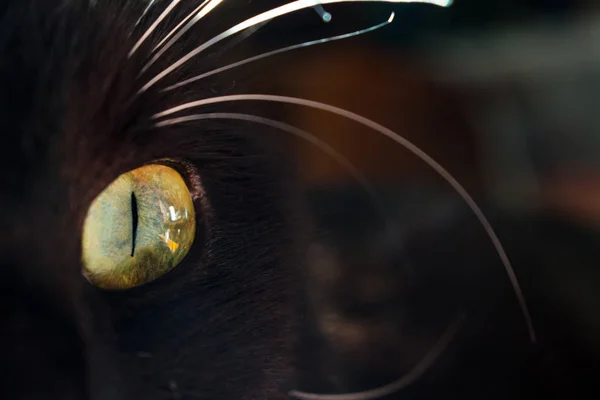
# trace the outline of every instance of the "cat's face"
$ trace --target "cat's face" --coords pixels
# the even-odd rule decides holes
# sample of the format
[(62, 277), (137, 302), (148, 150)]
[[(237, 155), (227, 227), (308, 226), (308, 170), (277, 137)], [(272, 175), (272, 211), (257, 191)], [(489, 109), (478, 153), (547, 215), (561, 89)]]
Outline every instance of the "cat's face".
[[(127, 57), (136, 42), (165, 8), (166, 2), (148, 12), (136, 28), (147, 2), (14, 0), (0, 4), (0, 117), (2, 121), (1, 170), (0, 174), (3, 236), (0, 242), (0, 344), (0, 399), (27, 399), (267, 399), (284, 393), (290, 366), (293, 285), (297, 264), (297, 232), (290, 200), (293, 196), (292, 173), (272, 150), (273, 137), (267, 138), (268, 131), (240, 121), (200, 121), (157, 129), (150, 116), (185, 100), (209, 97), (222, 89), (219, 81), (205, 81), (165, 94), (159, 90), (180, 79), (185, 68), (142, 94), (137, 94), (143, 84), (191, 49), (255, 10), (238, 10), (239, 5), (224, 5), (218, 16), (196, 28), (141, 76), (153, 46), (199, 4), (182, 4), (131, 57)], [(195, 194), (196, 232), (193, 248), (181, 264), (148, 284), (127, 290), (103, 290), (91, 284), (82, 274), (82, 232), (88, 210), (94, 199), (122, 173), (167, 158)], [(187, 67), (209, 70), (215, 65), (216, 54), (209, 52)]]
[[(531, 399), (555, 393), (564, 380), (564, 392), (572, 395), (594, 380), (597, 352), (581, 358), (595, 367), (584, 369), (571, 347), (554, 344), (556, 327), (564, 324), (561, 316), (537, 323), (542, 351), (531, 345), (531, 332), (509, 281), (512, 270), (498, 255), (503, 253), (491, 234), (480, 229), (488, 223), (467, 193), (443, 168), (419, 150), (410, 150), (440, 174), (460, 195), (476, 216), (478, 232), (462, 220), (407, 247), (421, 265), (417, 275), (404, 274), (392, 243), (391, 279), (405, 286), (390, 285), (389, 298), (380, 301), (390, 330), (365, 330), (357, 313), (354, 327), (332, 311), (361, 297), (345, 288), (339, 297), (325, 285), (320, 300), (310, 273), (323, 264), (315, 262), (305, 269), (304, 225), (294, 171), (287, 158), (280, 131), (302, 137), (304, 131), (257, 116), (254, 103), (214, 101), (217, 96), (248, 92), (252, 66), (245, 66), (231, 75), (211, 74), (219, 67), (244, 58), (244, 35), (227, 37), (230, 27), (282, 3), (269, 0), (246, 2), (226, 1), (6, 0), (0, 4), (0, 198), (2, 234), (0, 244), (0, 399), (128, 400), (133, 399), (248, 399), (319, 398), (297, 390), (315, 388), (323, 392), (382, 384), (382, 378), (401, 376), (400, 381), (373, 391), (332, 398), (379, 399), (388, 394), (408, 399), (431, 396), (467, 398), (503, 398), (532, 392)], [(150, 257), (153, 273), (133, 284), (117, 268), (109, 278), (120, 280), (118, 291), (89, 272), (104, 265), (88, 263), (105, 244), (85, 246), (91, 214), (95, 235), (132, 253), (128, 266), (137, 266), (138, 228), (148, 234), (147, 218), (158, 213), (151, 196), (180, 196), (193, 205), (185, 209), (195, 214), (189, 242), (173, 242), (165, 231), (154, 232), (165, 256), (185, 248), (171, 268)], [(367, 343), (382, 343), (386, 371), (376, 377), (347, 363), (343, 326), (359, 333), (355, 353), (376, 353)], [(146, 166), (168, 166), (183, 184), (179, 186), (163, 181), (154, 187), (152, 173), (141, 180), (142, 192), (106, 191), (130, 172)], [(547, 260), (530, 259), (531, 249), (524, 250), (515, 246), (517, 272), (522, 276), (546, 270)], [(361, 123), (411, 149), (395, 134), (363, 117), (323, 104), (320, 108)], [(532, 298), (534, 318), (552, 308), (534, 296), (541, 286), (537, 276), (524, 280), (524, 292)], [(214, 102), (171, 112), (178, 106), (202, 99)], [(455, 346), (441, 362), (436, 361), (456, 335)], [(329, 348), (314, 346), (324, 342), (339, 345), (341, 357)], [(509, 223), (502, 240), (520, 231)], [(361, 261), (351, 251), (347, 269)], [(430, 377), (412, 385), (434, 363)], [(94, 215), (98, 201), (111, 206)], [(177, 210), (159, 211), (177, 221)], [(365, 370), (377, 371), (368, 354)], [(424, 330), (417, 326), (427, 319), (436, 321)], [(378, 271), (370, 259), (365, 264), (369, 272)], [(368, 275), (356, 272), (357, 286)], [(299, 100), (295, 104), (314, 106), (318, 103)], [(361, 232), (361, 242), (368, 242), (370, 233)], [(552, 289), (547, 296), (553, 299), (560, 289)], [(330, 371), (348, 374), (340, 380)]]

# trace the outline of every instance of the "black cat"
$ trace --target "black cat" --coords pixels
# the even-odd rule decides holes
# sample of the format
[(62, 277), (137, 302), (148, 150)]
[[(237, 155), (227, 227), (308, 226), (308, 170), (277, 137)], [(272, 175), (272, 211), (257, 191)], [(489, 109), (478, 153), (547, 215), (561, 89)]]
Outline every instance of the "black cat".
[[(377, 390), (338, 399), (403, 398), (545, 398), (554, 396), (593, 397), (598, 363), (594, 340), (582, 340), (586, 326), (579, 328), (548, 301), (562, 292), (542, 245), (562, 241), (556, 231), (572, 233), (580, 244), (589, 240), (575, 228), (557, 228), (557, 223), (499, 214), (493, 221), (515, 262), (533, 317), (538, 342), (532, 343), (526, 322), (500, 260), (474, 217), (450, 210), (455, 218), (436, 220), (428, 229), (410, 230), (404, 248), (387, 241), (375, 262), (392, 284), (386, 295), (357, 306), (354, 288), (368, 270), (370, 260), (361, 260), (350, 250), (367, 241), (369, 231), (337, 232), (336, 221), (316, 220), (341, 240), (309, 239), (310, 224), (281, 137), (266, 127), (232, 118), (252, 114), (252, 107), (241, 103), (209, 106), (182, 115), (217, 112), (222, 114), (161, 125), (156, 114), (187, 102), (230, 92), (232, 84), (214, 77), (197, 80), (173, 90), (164, 90), (223, 64), (224, 58), (244, 53), (235, 42), (221, 41), (228, 49), (213, 45), (180, 66), (178, 60), (230, 27), (274, 5), (209, 1), (216, 8), (172, 45), (161, 40), (201, 2), (90, 0), (8, 0), (0, 4), (0, 117), (3, 124), (0, 167), (3, 236), (0, 242), (0, 399), (281, 399), (307, 392), (353, 392), (374, 388), (406, 375), (399, 391)], [(107, 290), (96, 286), (82, 274), (82, 238), (89, 208), (108, 185), (124, 174), (147, 164), (166, 164), (180, 173), (194, 197), (196, 228), (195, 242), (183, 262), (150, 282), (124, 290)], [(308, 250), (312, 242), (341, 249), (339, 259), (353, 274), (353, 283), (330, 292), (315, 283), (310, 265), (319, 265)], [(365, 331), (373, 337), (352, 348), (332, 349), (331, 338), (345, 332), (364, 333), (345, 321), (389, 321), (390, 330)], [(337, 205), (351, 202), (351, 196), (327, 197)], [(581, 306), (582, 316), (575, 321), (595, 321)], [(316, 211), (324, 211), (327, 201), (317, 200)], [(367, 344), (382, 344), (378, 355), (373, 351)], [(235, 82), (235, 90), (244, 93), (241, 78)], [(326, 314), (325, 304), (343, 312)], [(419, 267), (412, 270), (406, 256)], [(571, 248), (561, 254), (580, 252)]]
[[(148, 3), (134, 1), (62, 1), (17, 0), (0, 3), (0, 110), (3, 125), (1, 202), (4, 208), (1, 254), (1, 338), (2, 342), (0, 399), (56, 398), (61, 399), (266, 399), (286, 392), (291, 364), (294, 284), (301, 260), (298, 233), (302, 230), (294, 208), (293, 170), (287, 166), (268, 130), (239, 122), (220, 121), (189, 123), (161, 129), (155, 127), (152, 115), (187, 99), (209, 97), (221, 89), (218, 81), (202, 81), (170, 94), (160, 92), (167, 84), (177, 82), (186, 72), (217, 67), (212, 51), (144, 93), (139, 93), (143, 84), (198, 44), (255, 13), (257, 9), (225, 1), (218, 10), (143, 74), (153, 46), (199, 4), (183, 1), (151, 37), (129, 56), (135, 43), (165, 9), (165, 1), (151, 8), (136, 26)], [(187, 182), (200, 181), (204, 194), (196, 199), (197, 233), (194, 247), (185, 261), (168, 274), (147, 285), (124, 291), (104, 291), (89, 284), (81, 273), (81, 234), (90, 203), (109, 183), (125, 172), (167, 157)], [(186, 170), (184, 161), (194, 166)]]

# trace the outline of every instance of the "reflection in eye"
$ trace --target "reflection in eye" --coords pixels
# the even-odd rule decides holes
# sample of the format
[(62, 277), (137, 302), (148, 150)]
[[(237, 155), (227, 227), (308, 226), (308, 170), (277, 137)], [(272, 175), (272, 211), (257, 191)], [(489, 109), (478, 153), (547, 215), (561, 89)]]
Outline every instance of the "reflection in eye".
[(182, 261), (189, 251), (194, 241), (196, 224), (192, 197), (182, 177), (173, 169), (164, 165), (155, 164), (141, 167), (122, 175), (112, 183), (95, 199), (90, 208), (83, 229), (82, 254), (84, 267), (83, 274), (96, 286), (106, 289), (127, 289), (147, 283), (160, 277), (169, 271)]

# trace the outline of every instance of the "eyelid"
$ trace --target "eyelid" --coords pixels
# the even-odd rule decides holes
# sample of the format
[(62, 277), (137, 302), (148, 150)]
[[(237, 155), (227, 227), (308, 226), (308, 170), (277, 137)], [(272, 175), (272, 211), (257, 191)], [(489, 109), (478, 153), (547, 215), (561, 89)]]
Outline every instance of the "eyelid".
[(161, 164), (172, 168), (179, 172), (187, 185), (193, 200), (196, 201), (205, 197), (205, 190), (201, 180), (201, 175), (196, 166), (192, 163), (183, 159), (169, 158), (163, 158), (152, 161), (144, 165), (150, 165)]

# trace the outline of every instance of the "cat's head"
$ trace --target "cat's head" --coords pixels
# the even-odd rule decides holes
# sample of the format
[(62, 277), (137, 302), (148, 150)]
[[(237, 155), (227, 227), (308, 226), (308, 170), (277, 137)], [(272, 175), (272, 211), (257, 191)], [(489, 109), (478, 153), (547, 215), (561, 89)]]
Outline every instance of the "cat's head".
[[(223, 4), (217, 13), (194, 27), (144, 72), (156, 44), (202, 2), (181, 2), (133, 53), (132, 49), (172, 2), (161, 1), (144, 11), (150, 2), (132, 1), (9, 0), (0, 4), (0, 118), (2, 122), (0, 193), (3, 234), (0, 243), (0, 341), (0, 398), (8, 399), (58, 398), (63, 399), (261, 399), (277, 397), (289, 376), (295, 271), (299, 263), (292, 169), (287, 167), (267, 129), (254, 124), (224, 119), (195, 121), (157, 128), (152, 115), (186, 101), (213, 96), (230, 88), (233, 80), (202, 80), (173, 91), (161, 90), (190, 76), (190, 71), (207, 71), (217, 66), (220, 48), (212, 49), (142, 93), (142, 86), (195, 47), (257, 10), (237, 4)], [(194, 245), (180, 264), (144, 285), (109, 291), (89, 282), (82, 273), (82, 234), (90, 205), (118, 176), (148, 164), (166, 164), (182, 177), (193, 198), (196, 222)]]

